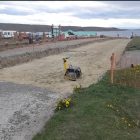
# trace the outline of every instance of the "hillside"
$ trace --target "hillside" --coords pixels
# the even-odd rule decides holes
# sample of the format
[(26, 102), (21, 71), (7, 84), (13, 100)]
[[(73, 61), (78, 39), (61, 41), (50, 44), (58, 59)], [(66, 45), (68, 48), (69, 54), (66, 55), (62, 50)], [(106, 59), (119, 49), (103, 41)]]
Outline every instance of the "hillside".
[[(38, 25), (24, 24), (20, 24), (4, 23), (0, 23), (0, 29), (5, 30), (13, 30), (20, 31), (39, 32), (46, 32), (51, 31), (51, 25)], [(120, 29), (112, 27), (108, 28), (102, 27), (88, 27), (72, 26), (62, 26), (62, 31), (72, 30), (75, 31), (118, 31), (123, 29)]]

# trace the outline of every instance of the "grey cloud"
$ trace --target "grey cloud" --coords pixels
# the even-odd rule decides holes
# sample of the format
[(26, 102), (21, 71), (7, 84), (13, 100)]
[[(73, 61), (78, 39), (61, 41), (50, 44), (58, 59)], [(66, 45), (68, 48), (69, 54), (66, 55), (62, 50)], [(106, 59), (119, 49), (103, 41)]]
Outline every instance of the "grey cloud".
[[(35, 5), (34, 6), (35, 2), (34, 3), (32, 2), (21, 3), (16, 4), (15, 2), (9, 2), (11, 3), (5, 2), (0, 2), (0, 4), (1, 4), (7, 8), (3, 9), (0, 9), (0, 13), (11, 15), (30, 15), (35, 13), (37, 13), (35, 14), (44, 12), (47, 13), (60, 13), (74, 11), (76, 7), (72, 7), (68, 6), (69, 7), (63, 7), (63, 9), (60, 5), (60, 8), (58, 5), (58, 8), (54, 8), (56, 9), (50, 7), (46, 5), (42, 6), (38, 5), (39, 6)], [(23, 9), (21, 10), (22, 9), (18, 8), (22, 6), (24, 8), (24, 7), (29, 9), (29, 11), (25, 10), (27, 9), (23, 10)], [(35, 12), (32, 12), (33, 11)]]
[(106, 11), (94, 12), (84, 12), (84, 11), (79, 13), (75, 13), (74, 16), (85, 19), (100, 18), (106, 18), (104, 19), (108, 18), (106, 19), (111, 18), (122, 18), (129, 19), (127, 18), (132, 19), (139, 19), (140, 17), (140, 10), (133, 11), (127, 10), (117, 11), (113, 10), (115, 11), (110, 11), (104, 12)]
[(14, 15), (30, 15), (32, 13), (30, 12), (24, 11), (10, 8), (6, 8), (8, 9), (4, 9), (0, 10), (0, 14)]
[[(20, 5), (21, 7), (22, 3), (24, 8), (24, 3), (22, 2), (21, 4), (19, 1), (17, 5), (16, 2), (9, 2), (11, 3), (5, 2), (0, 2), (2, 4), (9, 6), (9, 8), (0, 10), (0, 13), (4, 13), (10, 15), (31, 15), (36, 13), (40, 13), (41, 14), (42, 12), (49, 13), (68, 13), (68, 12), (72, 13), (73, 16), (84, 19), (101, 18), (105, 19), (114, 18), (129, 18), (133, 19), (133, 18), (137, 19), (140, 18), (140, 7), (140, 2), (138, 1), (133, 2), (131, 1), (104, 1), (101, 2), (107, 4), (107, 7), (103, 7), (102, 9), (97, 7), (97, 8), (88, 7), (84, 7), (82, 8), (79, 6), (71, 6), (61, 7), (61, 5), (58, 5), (58, 8), (54, 8), (56, 9), (47, 6), (48, 5), (41, 6), (39, 5), (34, 7), (33, 3), (36, 3), (34, 2), (28, 2), (26, 0), (25, 7), (27, 6), (30, 9), (28, 10), (20, 10), (19, 8), (15, 8), (17, 7)], [(54, 2), (53, 4), (52, 2), (52, 7), (53, 7)], [(94, 6), (94, 1), (93, 4)], [(14, 6), (15, 3), (15, 7)]]
[(62, 8), (54, 9), (51, 8), (46, 6), (47, 7), (38, 7), (35, 9), (39, 12), (53, 13), (62, 13), (65, 12), (63, 13), (72, 12), (76, 11), (77, 7), (66, 7)]
[(0, 14), (15, 15), (22, 15), (20, 16), (26, 15), (30, 15), (34, 13), (32, 9), (33, 8), (27, 8), (26, 6), (20, 5), (20, 6), (15, 4), (14, 6), (15, 1), (14, 3), (10, 2), (8, 5), (8, 2), (0, 2), (0, 7), (4, 7), (2, 8), (0, 8)]
[[(140, 18), (140, 14), (139, 14), (140, 12), (140, 2), (135, 3), (131, 3), (129, 2), (126, 6), (124, 1), (123, 3), (119, 2), (118, 1), (117, 6), (115, 4), (117, 3), (112, 2), (107, 2), (108, 6), (107, 7), (99, 8), (85, 7), (81, 9), (77, 8), (77, 13), (75, 10), (73, 15), (80, 18), (84, 19), (101, 18), (105, 19), (114, 18), (124, 18), (129, 19), (127, 18), (132, 19), (138, 19)], [(137, 5), (138, 6), (137, 7), (132, 7), (136, 5)], [(125, 5), (124, 9), (123, 6), (123, 5)], [(130, 5), (132, 4), (132, 6), (128, 6)], [(114, 3), (114, 5), (112, 4)], [(136, 4), (139, 4), (139, 5), (138, 5)], [(113, 5), (113, 8), (112, 6)]]
[(132, 9), (139, 8), (140, 6), (140, 1), (108, 1), (104, 2), (105, 4), (114, 5), (125, 8), (134, 8)]
[[(140, 7), (140, 2), (125, 2), (119, 1), (121, 2), (103, 2), (105, 3), (109, 6), (105, 7), (101, 8), (103, 9), (96, 7), (98, 8), (87, 7), (83, 7), (83, 8), (76, 6), (69, 6), (62, 8), (54, 9), (47, 7), (38, 7), (38, 9), (37, 10), (41, 12), (54, 13), (58, 13), (62, 12), (64, 13), (71, 12), (73, 16), (84, 19), (101, 18), (105, 19), (112, 18), (122, 18), (139, 19), (140, 17), (140, 10), (139, 5)], [(113, 8), (112, 6), (113, 4)]]

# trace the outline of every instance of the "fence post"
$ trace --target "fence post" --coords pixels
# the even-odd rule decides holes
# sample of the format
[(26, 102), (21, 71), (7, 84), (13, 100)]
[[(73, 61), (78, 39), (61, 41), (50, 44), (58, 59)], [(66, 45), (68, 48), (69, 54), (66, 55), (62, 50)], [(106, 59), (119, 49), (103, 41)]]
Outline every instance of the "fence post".
[(112, 85), (114, 82), (114, 75), (115, 61), (115, 54), (113, 52), (112, 55), (110, 58), (111, 63), (110, 74), (110, 79)]

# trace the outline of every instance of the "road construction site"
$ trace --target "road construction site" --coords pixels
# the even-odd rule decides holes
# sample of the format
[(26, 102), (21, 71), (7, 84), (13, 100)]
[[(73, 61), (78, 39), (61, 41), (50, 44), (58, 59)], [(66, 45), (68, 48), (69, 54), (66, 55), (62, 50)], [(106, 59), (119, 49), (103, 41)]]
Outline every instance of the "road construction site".
[[(83, 87), (87, 87), (92, 84), (96, 83), (103, 76), (106, 71), (110, 69), (110, 57), (113, 52), (116, 56), (116, 61), (118, 62), (124, 50), (130, 39), (107, 39), (109, 40), (95, 41), (86, 42), (83, 44), (80, 42), (76, 44), (71, 44), (67, 45), (67, 41), (63, 47), (67, 46), (67, 49), (64, 49), (55, 53), (51, 53), (48, 55), (43, 55), (43, 57), (39, 59), (30, 59), (33, 61), (24, 61), (25, 63), (16, 63), (20, 65), (12, 64), (16, 66), (6, 67), (6, 65), (1, 65), (6, 68), (0, 69), (0, 111), (1, 116), (0, 125), (0, 138), (4, 140), (31, 140), (32, 136), (42, 129), (48, 119), (53, 115), (53, 111), (55, 107), (57, 101), (62, 98), (66, 97), (72, 94), (74, 87), (80, 85)], [(64, 75), (63, 58), (69, 57), (68, 61), (71, 65), (80, 67), (82, 71), (82, 77), (75, 81), (71, 81), (64, 79)], [(14, 50), (7, 50), (7, 52), (1, 52), (0, 56), (4, 58), (14, 57), (22, 53), (21, 51), (12, 49)], [(51, 43), (55, 46), (55, 49), (63, 45)], [(40, 46), (31, 49), (37, 50), (36, 49), (46, 48)], [(49, 48), (53, 50), (51, 44)], [(19, 48), (22, 49), (26, 48)], [(73, 46), (76, 45), (76, 47)]]
[(70, 48), (74, 48), (90, 43), (101, 42), (105, 40), (109, 40), (114, 38), (86, 38), (88, 39), (84, 39), (70, 40), (66, 41), (52, 42), (44, 44), (37, 44), (27, 45), (23, 47), (19, 46), (19, 48), (14, 48), (3, 51), (0, 52), (0, 68), (11, 66), (26, 62), (30, 61), (37, 58), (40, 58), (54, 54), (59, 54), (57, 53), (63, 52)]

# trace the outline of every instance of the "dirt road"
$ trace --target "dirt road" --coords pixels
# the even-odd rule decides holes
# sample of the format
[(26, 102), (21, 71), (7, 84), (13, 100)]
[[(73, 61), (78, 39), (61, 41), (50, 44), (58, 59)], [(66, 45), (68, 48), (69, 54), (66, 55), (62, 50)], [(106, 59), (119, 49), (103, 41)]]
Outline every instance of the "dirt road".
[[(112, 53), (115, 52), (118, 59), (120, 55), (124, 49), (129, 40), (127, 39), (118, 39), (120, 40), (115, 40), (107, 41), (99, 43), (89, 44), (89, 45), (74, 49), (71, 49), (58, 55), (54, 55), (50, 56), (24, 64), (5, 69), (0, 70), (0, 79), (6, 81), (10, 81), (16, 83), (25, 84), (29, 84), (41, 87), (46, 87), (50, 90), (57, 92), (65, 93), (66, 92), (71, 92), (74, 86), (78, 84), (80, 84), (83, 86), (87, 86), (97, 81), (100, 75), (101, 76), (108, 68), (109, 70), (110, 63), (110, 59), (109, 59)], [(81, 67), (82, 71), (83, 74), (81, 79), (77, 80), (76, 82), (68, 81), (64, 80), (63, 75), (64, 75), (63, 64), (62, 58), (64, 57), (70, 57), (69, 61), (72, 65), (79, 66)]]
[[(117, 39), (115, 40), (105, 41), (103, 42), (91, 44), (86, 45), (79, 48), (74, 49), (70, 49), (67, 51), (57, 55), (53, 55), (36, 60), (34, 60), (31, 62), (8, 68), (1, 69), (0, 72), (0, 80), (3, 81), (11, 82), (21, 84), (27, 84), (38, 87), (47, 88), (48, 90), (53, 92), (55, 97), (59, 98), (67, 96), (71, 94), (73, 89), (76, 85), (82, 85), (82, 87), (86, 87), (90, 85), (91, 84), (96, 83), (101, 76), (110, 68), (110, 57), (113, 52), (116, 54), (116, 57), (118, 61), (120, 57), (127, 44), (130, 40), (128, 39)], [(79, 79), (76, 81), (69, 81), (64, 79), (63, 61), (62, 60), (63, 57), (70, 57), (69, 59), (69, 63), (75, 66), (80, 66), (83, 74), (81, 79)], [(22, 130), (21, 135), (20, 140), (27, 140), (39, 129), (35, 129), (36, 125), (30, 121), (30, 126), (31, 133), (26, 134), (26, 127), (24, 126)], [(41, 115), (38, 118), (34, 117), (39, 124), (38, 120), (45, 116)], [(14, 140), (18, 140), (19, 137), (16, 137), (16, 135), (14, 135)], [(3, 95), (3, 99), (4, 97), (6, 102), (7, 101), (9, 101), (5, 99), (9, 97)], [(43, 110), (39, 110), (38, 114), (42, 114)], [(25, 99), (23, 104), (27, 104)], [(57, 100), (52, 101), (51, 99), (51, 103), (56, 101)], [(30, 117), (30, 113), (28, 113), (28, 117)], [(3, 118), (6, 117), (3, 113)], [(36, 92), (35, 92), (31, 94), (36, 94)], [(11, 110), (11, 116), (13, 115)], [(14, 112), (14, 107), (13, 109), (13, 114)], [(47, 118), (47, 114), (46, 113), (46, 118)], [(48, 110), (48, 114), (50, 113)], [(23, 135), (27, 137), (23, 137), (23, 136)], [(51, 108), (50, 111), (52, 111)], [(48, 109), (47, 107), (46, 110)], [(26, 136), (28, 135), (29, 137)]]

